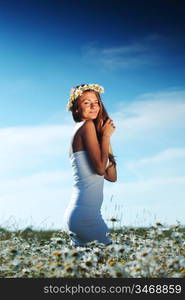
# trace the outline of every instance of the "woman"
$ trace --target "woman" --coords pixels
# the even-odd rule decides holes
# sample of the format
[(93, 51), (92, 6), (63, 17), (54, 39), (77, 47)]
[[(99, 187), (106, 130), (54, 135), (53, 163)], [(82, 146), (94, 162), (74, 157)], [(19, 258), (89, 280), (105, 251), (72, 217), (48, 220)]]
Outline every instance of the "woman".
[(105, 90), (101, 86), (94, 84), (83, 84), (72, 89), (69, 101), (67, 107), (72, 112), (73, 118), (76, 123), (72, 137), (70, 153), (70, 158), (72, 165), (74, 182), (71, 199), (65, 213), (65, 224), (70, 234), (72, 245), (79, 246), (85, 246), (87, 242), (95, 241), (107, 245), (113, 242), (106, 236), (108, 228), (103, 219), (100, 211), (103, 199), (103, 192), (104, 178), (109, 181), (114, 182), (117, 180), (116, 162), (111, 149), (110, 138), (115, 130), (113, 122), (109, 117), (102, 102), (100, 95)]

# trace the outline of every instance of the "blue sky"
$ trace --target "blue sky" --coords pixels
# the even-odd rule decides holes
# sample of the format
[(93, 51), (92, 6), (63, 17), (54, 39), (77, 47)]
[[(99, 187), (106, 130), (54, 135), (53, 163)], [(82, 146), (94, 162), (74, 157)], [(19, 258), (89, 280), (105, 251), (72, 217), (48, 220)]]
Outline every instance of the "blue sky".
[(0, 154), (0, 224), (5, 225), (47, 227), (62, 228), (63, 214), (70, 197), (72, 182), (72, 172), (68, 155), (70, 136), (74, 124), (70, 113), (65, 110), (71, 87), (80, 83), (97, 83), (104, 86), (105, 92), (102, 98), (105, 106), (116, 126), (116, 130), (111, 139), (113, 151), (117, 158), (118, 180), (115, 184), (105, 181), (102, 214), (106, 220), (113, 216), (121, 220), (121, 225), (146, 226), (160, 220), (166, 224), (173, 224), (179, 221), (184, 225), (185, 195), (185, 38), (184, 4), (180, 1), (165, 0), (161, 1), (83, 1), (0, 1), (0, 137), (1, 141)]

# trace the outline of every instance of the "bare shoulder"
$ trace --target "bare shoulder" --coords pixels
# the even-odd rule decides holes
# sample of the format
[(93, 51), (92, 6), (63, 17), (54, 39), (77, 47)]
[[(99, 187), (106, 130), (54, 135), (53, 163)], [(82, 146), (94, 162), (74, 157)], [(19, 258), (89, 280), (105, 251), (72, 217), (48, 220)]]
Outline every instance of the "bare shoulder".
[(94, 123), (92, 119), (89, 119), (85, 121), (82, 127), (82, 130), (86, 131), (87, 133), (87, 131), (95, 129), (95, 127)]
[(92, 133), (94, 133), (95, 135), (96, 130), (93, 120), (89, 119), (90, 120), (86, 120), (81, 128), (80, 133), (82, 136), (85, 135)]
[(96, 128), (94, 123), (92, 119), (87, 119), (89, 120), (86, 120), (81, 128), (82, 129), (81, 134), (82, 140), (84, 140), (86, 144), (87, 143), (91, 141), (92, 141), (97, 144), (97, 139)]

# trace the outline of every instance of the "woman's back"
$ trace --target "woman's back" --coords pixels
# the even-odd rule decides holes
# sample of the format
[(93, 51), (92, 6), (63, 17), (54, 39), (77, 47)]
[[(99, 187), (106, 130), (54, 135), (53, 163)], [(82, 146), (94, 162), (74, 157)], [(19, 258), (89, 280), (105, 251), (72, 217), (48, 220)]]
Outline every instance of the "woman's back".
[(81, 193), (81, 197), (75, 197), (75, 202), (72, 204), (79, 205), (93, 206), (95, 209), (99, 209), (102, 203), (103, 197), (103, 193), (102, 195), (104, 180), (104, 176), (103, 176), (96, 174), (91, 165), (90, 162), (87, 151), (77, 151), (79, 152), (72, 153), (70, 160), (71, 161), (73, 177), (73, 189), (75, 193)]

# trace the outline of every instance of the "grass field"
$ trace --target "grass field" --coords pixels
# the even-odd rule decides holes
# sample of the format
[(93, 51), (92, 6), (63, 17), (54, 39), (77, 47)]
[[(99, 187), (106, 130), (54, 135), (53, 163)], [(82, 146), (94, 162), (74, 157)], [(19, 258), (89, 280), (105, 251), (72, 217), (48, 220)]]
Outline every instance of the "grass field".
[(22, 277), (39, 278), (48, 277), (46, 278), (73, 277), (78, 278), (83, 277), (118, 278), (116, 277), (129, 278), (148, 278), (185, 277), (185, 227), (179, 224), (172, 226), (165, 226), (159, 223), (157, 223), (147, 228), (141, 228), (125, 227), (118, 229), (111, 229), (109, 234), (113, 241), (113, 244), (106, 247), (104, 245), (93, 242), (89, 243), (87, 247), (74, 247), (70, 245), (70, 238), (66, 232), (49, 230), (35, 230), (30, 227), (23, 230), (17, 230), (13, 231), (2, 227), (0, 229), (0, 278), (13, 278)]

